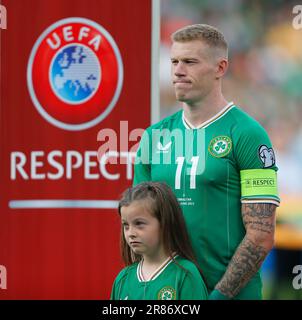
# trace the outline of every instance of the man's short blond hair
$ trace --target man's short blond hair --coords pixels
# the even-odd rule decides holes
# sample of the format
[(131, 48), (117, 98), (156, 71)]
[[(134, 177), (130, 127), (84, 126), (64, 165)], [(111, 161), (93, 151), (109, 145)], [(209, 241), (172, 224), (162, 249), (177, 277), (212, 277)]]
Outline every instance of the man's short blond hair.
[(171, 40), (174, 42), (186, 42), (196, 40), (200, 40), (207, 44), (210, 48), (217, 49), (221, 49), (219, 50), (225, 53), (226, 58), (228, 54), (228, 45), (223, 34), (219, 30), (212, 26), (205, 24), (195, 24), (193, 25), (186, 26), (178, 30), (171, 35)]

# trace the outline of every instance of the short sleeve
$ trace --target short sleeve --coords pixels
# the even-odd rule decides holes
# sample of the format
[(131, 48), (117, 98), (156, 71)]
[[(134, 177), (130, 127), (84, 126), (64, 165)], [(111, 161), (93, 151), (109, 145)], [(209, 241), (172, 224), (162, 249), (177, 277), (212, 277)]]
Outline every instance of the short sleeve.
[(271, 203), (278, 206), (280, 201), (277, 188), (277, 169), (275, 155), (272, 144), (266, 131), (260, 124), (253, 120), (248, 119), (247, 123), (241, 123), (237, 125), (233, 132), (234, 154), (240, 172), (241, 186), (241, 203)]
[(243, 125), (245, 124), (238, 125), (234, 132), (233, 138), (234, 142), (234, 151), (236, 160), (240, 170), (251, 169), (255, 169), (270, 168), (277, 171), (275, 156), (273, 148), (271, 142), (267, 133), (263, 127), (256, 122), (255, 123), (249, 124)]

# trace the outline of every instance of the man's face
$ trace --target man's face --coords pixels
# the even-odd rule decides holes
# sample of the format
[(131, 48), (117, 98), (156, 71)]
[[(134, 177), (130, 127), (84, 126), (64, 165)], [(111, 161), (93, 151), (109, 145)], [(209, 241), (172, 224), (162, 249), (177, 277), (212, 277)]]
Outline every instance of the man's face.
[(210, 93), (217, 82), (217, 73), (218, 63), (213, 56), (213, 52), (208, 45), (199, 40), (192, 40), (194, 41), (180, 42), (174, 42), (171, 48), (171, 74), (177, 100), (184, 102), (190, 105), (198, 104), (199, 102)]

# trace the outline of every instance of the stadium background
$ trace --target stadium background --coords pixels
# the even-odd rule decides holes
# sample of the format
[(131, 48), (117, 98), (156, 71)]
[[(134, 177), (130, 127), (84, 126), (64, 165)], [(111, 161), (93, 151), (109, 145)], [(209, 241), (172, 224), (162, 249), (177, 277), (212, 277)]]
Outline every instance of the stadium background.
[(266, 260), (262, 268), (262, 275), (264, 283), (264, 299), (302, 299), (302, 289), (298, 290), (293, 289), (292, 282), (295, 275), (292, 271), (295, 265), (302, 265), (302, 122), (302, 29), (296, 30), (292, 23), (294, 17), (293, 8), (298, 1), (288, 1), (274, 0), (266, 1), (228, 0), (224, 1), (214, 0), (161, 0), (161, 43), (160, 66), (161, 118), (173, 113), (179, 108), (175, 100), (170, 81), (169, 49), (170, 43), (170, 34), (177, 29), (187, 24), (204, 23), (215, 26), (223, 32), (229, 44), (229, 58), (230, 64), (223, 88), (226, 97), (229, 101), (233, 101), (257, 119), (267, 130), (273, 143), (279, 169), (278, 178), (281, 205), (277, 212), (277, 223), (275, 248)]

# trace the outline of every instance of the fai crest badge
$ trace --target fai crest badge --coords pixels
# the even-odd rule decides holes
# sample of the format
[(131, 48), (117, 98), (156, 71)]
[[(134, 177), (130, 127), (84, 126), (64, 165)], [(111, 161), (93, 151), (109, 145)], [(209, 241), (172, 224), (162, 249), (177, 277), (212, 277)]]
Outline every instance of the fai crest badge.
[(176, 290), (173, 288), (169, 286), (168, 286), (161, 289), (158, 294), (158, 300), (176, 300)]
[(50, 123), (62, 129), (69, 130), (82, 130), (92, 127), (104, 119), (114, 107), (120, 95), (123, 79), (123, 66), (121, 57), (118, 47), (108, 31), (94, 21), (82, 18), (68, 18), (56, 22), (47, 28), (40, 36), (34, 45), (30, 55), (27, 71), (27, 80), (29, 92), (34, 105), (42, 117)]
[(231, 139), (227, 136), (220, 136), (213, 138), (210, 142), (208, 149), (211, 155), (218, 158), (226, 156), (231, 151), (232, 147), (232, 143)]

